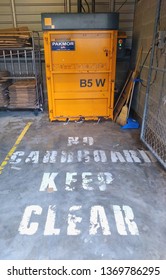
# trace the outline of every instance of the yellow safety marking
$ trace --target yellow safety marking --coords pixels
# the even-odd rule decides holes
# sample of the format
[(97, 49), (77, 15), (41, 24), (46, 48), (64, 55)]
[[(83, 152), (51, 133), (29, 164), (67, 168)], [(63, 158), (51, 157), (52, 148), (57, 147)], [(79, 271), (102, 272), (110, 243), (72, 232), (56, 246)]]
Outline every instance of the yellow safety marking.
[(52, 18), (44, 18), (44, 22), (45, 26), (51, 26), (52, 24)]
[(23, 138), (30, 127), (32, 123), (33, 122), (28, 122), (26, 126), (25, 126), (23, 130), (17, 139), (15, 143), (11, 149), (8, 153), (3, 162), (1, 163), (0, 168), (0, 173), (1, 175), (4, 168), (7, 164), (12, 155), (15, 151), (18, 146)]

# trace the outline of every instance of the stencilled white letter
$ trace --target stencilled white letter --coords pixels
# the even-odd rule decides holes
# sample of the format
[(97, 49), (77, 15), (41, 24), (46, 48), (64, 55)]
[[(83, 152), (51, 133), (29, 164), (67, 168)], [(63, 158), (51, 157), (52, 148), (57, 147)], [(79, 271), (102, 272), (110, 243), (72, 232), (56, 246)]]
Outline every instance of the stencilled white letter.
[(149, 163), (151, 162), (150, 158), (148, 156), (145, 152), (144, 150), (138, 150), (144, 161), (144, 162)]
[(69, 191), (73, 191), (75, 188), (76, 187), (71, 184), (77, 182), (77, 179), (73, 177), (78, 175), (76, 174), (78, 173), (74, 172), (73, 173), (67, 172), (66, 175), (66, 177), (65, 190)]
[(83, 145), (87, 145), (86, 144), (90, 146), (92, 146), (94, 143), (93, 137), (83, 137)]
[(132, 163), (133, 161), (132, 157), (131, 156), (129, 151), (127, 150), (123, 150), (123, 152), (127, 162)]
[(112, 184), (113, 180), (114, 180), (112, 174), (108, 172), (100, 172), (98, 175), (98, 181), (100, 182), (99, 185), (99, 190), (101, 191), (105, 191), (107, 189), (107, 185), (108, 185)]
[(83, 150), (79, 150), (77, 153), (78, 162), (86, 162), (84, 163), (89, 162), (90, 162), (90, 160), (89, 151), (85, 150), (81, 151)]
[(90, 183), (94, 181), (93, 180), (91, 177), (92, 177), (92, 173), (90, 172), (83, 172), (82, 175), (82, 185), (83, 189), (88, 190), (93, 190), (95, 189), (91, 186), (89, 186)]
[(132, 208), (128, 206), (124, 205), (123, 208), (124, 214), (125, 214), (124, 218), (126, 223), (128, 227), (128, 229), (132, 236), (133, 235), (139, 235), (138, 227), (137, 226), (134, 220), (134, 214)]
[(117, 161), (122, 162), (126, 162), (124, 158), (121, 154), (120, 152), (115, 152), (111, 151), (111, 161), (114, 162), (119, 162)]
[(61, 153), (61, 163), (67, 163), (65, 162), (69, 163), (72, 163), (73, 161), (73, 152), (69, 152), (63, 151)]
[(79, 144), (79, 137), (68, 137), (68, 142), (67, 146), (70, 146)]
[(22, 158), (18, 158), (24, 156), (25, 152), (23, 151), (17, 151), (13, 153), (10, 159), (10, 162), (8, 163), (13, 164), (17, 164), (21, 162), (22, 160)]
[(33, 235), (37, 232), (39, 223), (35, 222), (30, 222), (30, 221), (32, 214), (37, 215), (41, 215), (42, 211), (42, 208), (40, 206), (36, 205), (30, 205), (25, 208), (21, 223), (18, 230), (21, 235)]
[(47, 217), (44, 231), (44, 235), (48, 236), (49, 235), (59, 235), (60, 233), (60, 229), (53, 227), (55, 226), (56, 218), (56, 205), (49, 205)]
[(46, 152), (43, 158), (43, 163), (55, 163), (56, 162), (57, 152), (58, 151), (46, 151)]
[(39, 191), (46, 191), (47, 189), (51, 189), (53, 191), (57, 191), (57, 187), (56, 186), (55, 181), (54, 181), (58, 174), (59, 173), (44, 173), (43, 176)]
[(108, 222), (105, 212), (104, 208), (102, 206), (98, 205), (91, 207), (90, 219), (90, 223), (89, 234), (91, 235), (93, 235), (97, 234), (98, 229), (101, 228), (103, 235), (111, 235), (111, 233)]
[[(76, 214), (70, 213), (68, 215), (68, 220), (67, 235), (79, 235), (81, 232), (82, 231), (76, 228), (77, 223), (81, 223), (82, 219), (83, 218), (75, 215)], [(72, 212), (80, 210), (83, 207), (81, 206), (73, 206), (71, 207), (70, 207), (69, 211)]]
[(107, 159), (105, 151), (101, 150), (96, 150), (93, 152), (94, 156), (94, 161), (97, 162), (107, 162)]
[[(128, 227), (128, 231), (129, 231), (131, 235), (139, 235), (139, 233), (138, 228), (136, 224), (133, 220), (134, 220), (134, 215), (132, 210), (131, 207), (127, 206), (122, 206), (122, 209), (121, 208), (119, 205), (113, 205), (113, 209), (116, 223), (116, 226), (119, 234), (122, 235), (127, 235), (127, 232), (125, 224), (125, 222)], [(123, 214), (122, 210), (123, 208), (124, 213), (124, 217), (123, 218)]]
[(141, 162), (140, 158), (138, 157), (138, 153), (137, 152), (133, 150), (129, 150), (131, 156), (134, 161), (134, 162), (139, 163)]
[(26, 163), (32, 162), (33, 163), (38, 163), (39, 161), (39, 151), (32, 151), (26, 159), (25, 162)]
[(113, 208), (115, 220), (118, 233), (121, 235), (127, 235), (127, 233), (123, 217), (122, 211), (120, 206), (118, 205), (113, 205)]

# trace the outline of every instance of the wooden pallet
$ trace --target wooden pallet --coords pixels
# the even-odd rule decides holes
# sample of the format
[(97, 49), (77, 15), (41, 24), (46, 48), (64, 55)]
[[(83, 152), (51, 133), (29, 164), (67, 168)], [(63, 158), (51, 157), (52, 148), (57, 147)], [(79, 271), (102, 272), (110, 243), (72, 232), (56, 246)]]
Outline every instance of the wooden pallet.
[(19, 27), (21, 28), (4, 29), (0, 29), (0, 48), (16, 48), (28, 46), (31, 46), (31, 42), (30, 37), (31, 39), (30, 33), (27, 27)]
[(34, 80), (20, 80), (15, 82), (9, 87), (9, 91), (10, 101), (9, 108), (34, 108), (36, 103), (36, 81)]

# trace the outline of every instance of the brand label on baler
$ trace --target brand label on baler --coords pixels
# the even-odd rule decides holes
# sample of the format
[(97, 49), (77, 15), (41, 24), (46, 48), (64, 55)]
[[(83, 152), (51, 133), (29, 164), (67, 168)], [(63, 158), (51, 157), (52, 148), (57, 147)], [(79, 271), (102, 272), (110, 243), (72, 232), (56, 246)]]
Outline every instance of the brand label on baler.
[(51, 49), (54, 51), (71, 51), (75, 50), (75, 41), (52, 41), (51, 44)]

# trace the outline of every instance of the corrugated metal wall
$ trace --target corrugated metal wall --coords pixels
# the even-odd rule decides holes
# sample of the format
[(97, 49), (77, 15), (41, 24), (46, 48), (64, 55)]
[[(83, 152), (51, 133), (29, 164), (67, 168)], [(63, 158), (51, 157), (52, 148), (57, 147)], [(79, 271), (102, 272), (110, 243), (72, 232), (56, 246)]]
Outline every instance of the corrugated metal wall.
[(15, 0), (17, 22), (18, 26), (26, 25), (28, 26), (30, 30), (34, 30), (39, 31), (41, 30), (41, 13), (48, 12), (64, 12), (64, 0), (38, 0)]
[[(127, 36), (126, 46), (130, 48), (132, 44), (132, 34), (133, 28), (134, 14), (135, 4), (135, 0), (128, 0), (122, 7), (119, 11), (119, 28), (124, 31), (126, 32)], [(115, 3), (115, 11), (117, 11), (121, 6), (124, 2), (124, 0), (116, 0)]]
[[(65, 12), (66, 8), (65, 3), (69, 0), (13, 0), (15, 9), (16, 17), (16, 22), (18, 27), (23, 26), (28, 26), (30, 30), (42, 31), (41, 22), (41, 13), (46, 12)], [(135, 0), (106, 0), (96, 0), (95, 12), (106, 12), (111, 11), (113, 5), (114, 6), (114, 10), (119, 12), (120, 19), (119, 26), (120, 30), (125, 31), (127, 35), (126, 46), (127, 48), (131, 49), (132, 43), (132, 35), (134, 16)], [(8, 28), (12, 28), (13, 26), (12, 6), (11, 4), (12, 0), (0, 0), (0, 29)], [(130, 56), (126, 60), (122, 61), (117, 61), (116, 86), (117, 91), (119, 92), (126, 78), (126, 74), (129, 67), (130, 61)], [(70, 12), (77, 12), (77, 0), (70, 0), (71, 5)], [(42, 51), (44, 89), (46, 89), (45, 84), (45, 75), (44, 56)], [(88, 9), (84, 0), (83, 1), (84, 7), (87, 13)], [(89, 4), (91, 11), (92, 0), (86, 0)], [(41, 31), (41, 38), (43, 37)]]
[[(16, 19), (18, 27), (26, 25), (31, 30), (41, 31), (41, 12), (65, 12), (65, 0), (15, 0), (14, 3), (15, 3)], [(121, 7), (119, 11), (120, 15), (120, 29), (127, 32), (127, 47), (131, 47), (132, 38), (132, 34), (134, 14), (134, 8), (135, 0), (129, 0), (122, 6), (125, 0), (115, 0), (115, 12)], [(13, 21), (11, 4), (11, 0), (0, 0), (0, 28), (8, 28), (13, 27)], [(111, 7), (111, 1), (96, 0), (96, 12), (108, 12)], [(71, 0), (71, 12), (77, 12), (77, 0)], [(91, 7), (91, 0), (87, 1)], [(87, 12), (86, 4), (85, 8)]]
[[(135, 1), (136, 0), (127, 0), (125, 4), (122, 7), (122, 4), (126, 1), (124, 0), (116, 0), (114, 1), (115, 11), (119, 11), (119, 17), (120, 21), (119, 22), (119, 26), (120, 30), (125, 31), (127, 35), (127, 37), (126, 46), (130, 48), (132, 43), (132, 34), (134, 17)], [(96, 0), (96, 12), (108, 12), (111, 6), (111, 1), (107, 1), (101, 0), (100, 1)]]
[(5, 28), (9, 28), (13, 27), (12, 12), (10, 1), (11, 0), (0, 0), (0, 27), (1, 29)]

